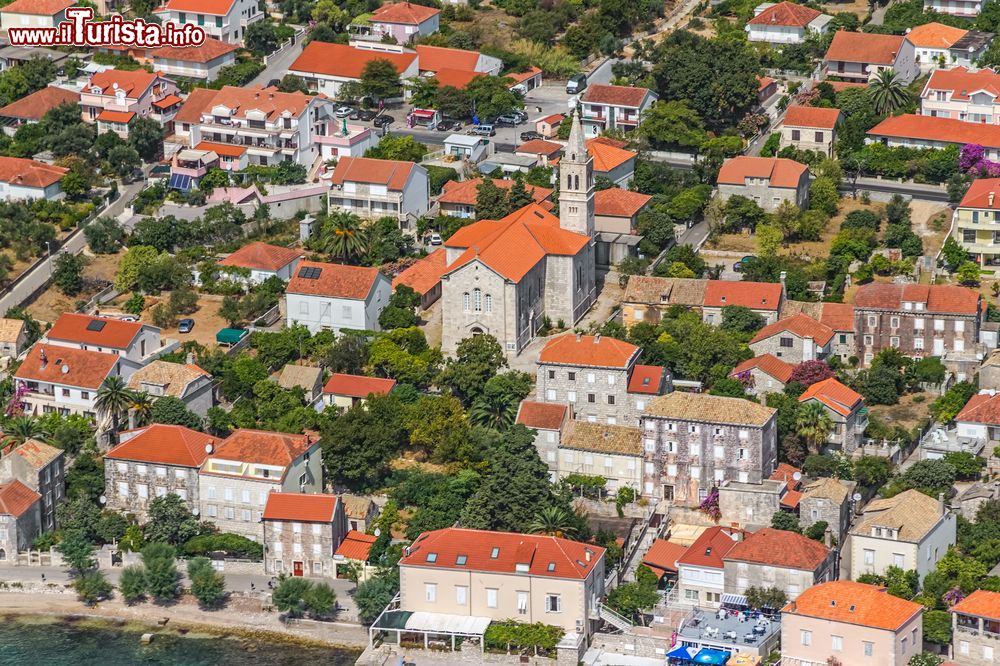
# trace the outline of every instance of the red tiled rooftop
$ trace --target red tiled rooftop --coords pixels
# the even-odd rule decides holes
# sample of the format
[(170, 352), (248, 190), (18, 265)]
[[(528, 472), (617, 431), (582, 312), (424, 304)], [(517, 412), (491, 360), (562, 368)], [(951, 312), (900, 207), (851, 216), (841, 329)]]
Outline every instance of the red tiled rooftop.
[(514, 152), (538, 155), (544, 155), (550, 157), (554, 156), (560, 153), (563, 149), (563, 145), (542, 139), (532, 139), (516, 147)]
[(210, 452), (206, 447), (215, 448), (221, 440), (215, 437), (178, 425), (153, 424), (147, 427), (125, 432), (124, 434), (138, 433), (124, 441), (105, 454), (105, 458), (157, 464), (179, 466), (195, 468), (200, 466)]
[(287, 467), (313, 445), (308, 436), (249, 429), (237, 429), (217, 446), (211, 457), (220, 459)]
[(676, 561), (684, 555), (688, 547), (681, 544), (662, 539), (656, 539), (643, 558), (642, 563), (654, 567), (668, 571), (674, 572), (678, 571)]
[(826, 61), (834, 61), (853, 62), (880, 65), (889, 65), (893, 64), (902, 47), (905, 37), (897, 35), (884, 35), (873, 33), (850, 32), (843, 30), (835, 32), (826, 56)]
[(414, 53), (394, 53), (361, 49), (346, 45), (312, 41), (303, 50), (297, 59), (288, 67), (288, 71), (296, 71), (355, 79), (359, 79), (366, 64), (374, 60), (388, 60), (400, 75), (419, 57)]
[(235, 0), (169, 0), (166, 4), (167, 9), (184, 12), (190, 12), (213, 15), (214, 16), (224, 16), (229, 13)]
[(261, 242), (255, 242), (244, 246), (218, 262), (219, 265), (232, 266), (269, 271), (276, 271), (290, 264), (303, 255), (302, 251), (291, 248), (276, 246)]
[(656, 395), (660, 394), (663, 386), (666, 369), (662, 366), (645, 365), (635, 364), (629, 380), (627, 391), (633, 393)]
[[(484, 178), (475, 178), (462, 181), (448, 181), (444, 186), (438, 202), (459, 205), (476, 206), (479, 185), (483, 182)], [(536, 203), (540, 203), (550, 198), (553, 193), (553, 189), (524, 184)], [(510, 190), (516, 181), (508, 179), (492, 179), (494, 184), (502, 189)]]
[(802, 313), (798, 313), (792, 316), (767, 325), (760, 329), (750, 342), (752, 344), (764, 340), (780, 333), (789, 332), (801, 338), (813, 339), (818, 346), (823, 347), (833, 338), (834, 332), (831, 328)]
[(416, 165), (412, 162), (366, 158), (342, 157), (338, 162), (332, 175), (332, 183), (339, 186), (346, 182), (355, 182), (384, 185), (391, 191), (402, 191)]
[(429, 292), (440, 283), (441, 277), (446, 269), (446, 252), (444, 248), (438, 248), (425, 257), (420, 259), (396, 276), (392, 282), (393, 290), (399, 285), (407, 285), (421, 296)]
[(421, 72), (429, 71), (434, 72), (443, 69), (454, 69), (468, 71), (475, 71), (481, 54), (477, 51), (426, 45), (417, 45), (415, 49), (419, 62), (418, 67)]
[(568, 413), (568, 405), (553, 403), (548, 403), (524, 400), (520, 405), (516, 419), (516, 423), (535, 429), (556, 430), (560, 429), (567, 419)]
[(119, 356), (112, 354), (40, 343), (36, 343), (29, 351), (26, 357), (14, 374), (17, 379), (96, 390), (108, 376), (112, 374), (119, 362)]
[(206, 35), (205, 40), (200, 46), (187, 46), (183, 47), (165, 46), (150, 50), (150, 55), (155, 59), (173, 60), (185, 62), (208, 63), (216, 59), (239, 50), (239, 46)]
[[(286, 288), (286, 293), (313, 295), (359, 300), (366, 300), (380, 274), (376, 267), (362, 267), (310, 261), (301, 261), (297, 266), (292, 278)], [(302, 278), (304, 269), (316, 269), (320, 271), (317, 278)]]
[(951, 91), (951, 101), (969, 101), (972, 95), (978, 92), (985, 92), (995, 97), (1000, 96), (1000, 74), (991, 68), (984, 68), (976, 70), (958, 67), (947, 69), (934, 69), (925, 87), (925, 95), (930, 91)]
[(678, 560), (678, 564), (723, 569), (723, 558), (746, 534), (743, 530), (718, 526), (714, 526), (707, 529), (698, 537)]
[(263, 514), (264, 520), (328, 523), (333, 521), (337, 504), (339, 500), (336, 495), (324, 494), (311, 494), (288, 492), (272, 492), (268, 494)]
[(974, 180), (969, 188), (963, 198), (959, 206), (965, 208), (990, 209), (1000, 209), (1000, 178), (983, 178)]
[(854, 328), (854, 305), (845, 303), (823, 303), (820, 318), (821, 323), (829, 327), (836, 332), (853, 332)]
[(366, 398), (369, 394), (386, 395), (396, 386), (396, 380), (340, 373), (333, 373), (324, 387), (323, 392), (328, 394), (348, 396), (358, 398)]
[(766, 9), (748, 21), (749, 25), (779, 26), (805, 28), (822, 13), (806, 6), (786, 1), (778, 3)]
[(63, 313), (46, 334), (47, 339), (74, 342), (116, 349), (126, 349), (135, 339), (140, 332), (143, 325), (138, 322), (129, 322), (118, 319), (71, 313)]
[(784, 607), (782, 612), (837, 622), (847, 623), (892, 631), (897, 631), (924, 610), (922, 605), (889, 594), (879, 587), (850, 581), (832, 581), (806, 588), (795, 600)]
[[(787, 463), (779, 463), (777, 469), (768, 477), (772, 480), (784, 481), (789, 489), (796, 490), (801, 486), (801, 470)], [(799, 478), (797, 481), (794, 475), (799, 474)]]
[(957, 604), (951, 608), (951, 612), (955, 612), (987, 618), (995, 620), (1000, 620), (1000, 593), (986, 590), (976, 590)]
[(37, 188), (46, 188), (60, 181), (69, 172), (66, 168), (24, 158), (2, 156), (0, 160), (0, 181), (16, 185)]
[(972, 396), (960, 412), (956, 415), (955, 420), (961, 422), (968, 422), (993, 425), (1000, 425), (1000, 394), (981, 393)]
[(15, 518), (19, 518), (42, 498), (40, 494), (18, 480), (12, 480), (0, 485), (0, 514), (9, 515)]
[(720, 169), (717, 182), (721, 184), (744, 186), (747, 178), (759, 178), (768, 180), (771, 187), (786, 188), (797, 188), (802, 180), (803, 175), (808, 173), (808, 166), (790, 159), (776, 157), (772, 158), (743, 156), (738, 156), (725, 161)]
[(764, 354), (745, 360), (734, 368), (730, 375), (735, 376), (754, 369), (758, 369), (783, 383), (787, 383), (791, 376), (794, 366), (770, 354)]
[(606, 336), (578, 335), (574, 333), (566, 333), (549, 339), (539, 354), (538, 362), (580, 366), (626, 368), (641, 350), (636, 345)]
[(784, 121), (784, 126), (828, 129), (833, 130), (841, 117), (840, 109), (816, 107), (803, 105), (794, 105), (788, 107)]
[(969, 32), (961, 28), (946, 25), (936, 22), (932, 22), (913, 27), (906, 34), (907, 39), (918, 48), (947, 49), (957, 42)]
[(60, 105), (66, 103), (78, 104), (80, 99), (80, 93), (53, 86), (49, 86), (12, 102), (0, 109), (0, 116), (30, 120), (40, 120), (47, 112)]
[(779, 307), (782, 293), (782, 289), (780, 283), (764, 283), (740, 281), (709, 280), (705, 288), (704, 307), (723, 307), (727, 305), (737, 305), (756, 310), (766, 310), (777, 311)]
[(831, 377), (811, 385), (802, 393), (798, 399), (800, 403), (815, 399), (845, 417), (849, 415), (863, 403), (863, 397), (834, 378)]
[(370, 19), (371, 22), (394, 23), (408, 25), (418, 25), (439, 14), (440, 10), (435, 8), (408, 2), (399, 2), (383, 5), (374, 11)]
[(16, 13), (49, 16), (55, 15), (76, 4), (75, 0), (16, 0), (0, 8), (3, 13)]
[(814, 571), (826, 560), (831, 552), (824, 545), (799, 533), (767, 527), (748, 535), (731, 549), (724, 559), (761, 564), (769, 566)]
[(647, 88), (599, 84), (590, 84), (582, 96), (583, 103), (601, 104), (637, 108), (641, 105), (646, 96), (651, 93)]
[(888, 310), (902, 310), (904, 302), (924, 303), (925, 312), (934, 313), (963, 314), (978, 314), (981, 304), (981, 298), (978, 291), (970, 288), (953, 285), (931, 285), (879, 283), (873, 282), (859, 288), (855, 296), (855, 307)]
[(617, 217), (633, 217), (645, 208), (653, 198), (652, 196), (616, 187), (596, 191), (594, 198), (595, 215)]
[(958, 119), (908, 114), (889, 116), (866, 133), (871, 137), (882, 137), (915, 139), (960, 145), (973, 143), (982, 145), (988, 148), (1000, 148), (1000, 125), (968, 122)]
[(346, 560), (364, 561), (368, 560), (371, 548), (377, 538), (373, 535), (365, 534), (355, 530), (351, 530), (347, 534), (335, 553), (335, 557), (339, 556)]

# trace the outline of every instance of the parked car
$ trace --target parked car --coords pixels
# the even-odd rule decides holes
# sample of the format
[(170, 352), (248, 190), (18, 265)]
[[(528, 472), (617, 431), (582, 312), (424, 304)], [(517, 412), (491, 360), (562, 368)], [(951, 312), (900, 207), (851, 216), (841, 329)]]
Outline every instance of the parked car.
[(361, 121), (368, 122), (372, 120), (376, 117), (377, 113), (373, 111), (367, 110), (360, 110), (357, 114), (357, 119)]
[(515, 114), (506, 114), (498, 117), (495, 122), (495, 125), (501, 127), (515, 127), (523, 122), (520, 116)]
[(386, 115), (379, 115), (374, 118), (372, 122), (375, 127), (381, 127), (385, 126), (390, 125), (395, 121), (393, 117)]
[(190, 333), (193, 329), (195, 324), (194, 319), (186, 318), (179, 321), (178, 326), (178, 333)]
[(266, 87), (276, 87), (280, 84), (280, 80), (276, 78), (272, 78), (268, 83)]
[(522, 142), (525, 142), (538, 139), (544, 139), (543, 135), (535, 131), (525, 131), (520, 134), (519, 137)]
[(436, 246), (443, 244), (443, 239), (439, 233), (432, 233), (430, 237), (430, 244)]
[(485, 136), (492, 137), (496, 135), (495, 127), (492, 125), (481, 124), (473, 127), (469, 132), (471, 134), (477, 136)]
[(567, 83), (566, 90), (567, 94), (574, 95), (583, 91), (587, 86), (587, 79), (586, 75), (581, 73), (582, 74), (577, 74), (570, 78)]
[(336, 109), (335, 112), (336, 117), (341, 118), (346, 118), (350, 116), (354, 111), (353, 107), (345, 106), (341, 106)]
[(516, 115), (520, 118), (520, 122), (526, 122), (528, 119), (528, 113), (523, 109), (512, 111), (512, 115)]
[(443, 120), (437, 124), (436, 129), (439, 131), (460, 131), (463, 125), (462, 125), (461, 121), (449, 120)]

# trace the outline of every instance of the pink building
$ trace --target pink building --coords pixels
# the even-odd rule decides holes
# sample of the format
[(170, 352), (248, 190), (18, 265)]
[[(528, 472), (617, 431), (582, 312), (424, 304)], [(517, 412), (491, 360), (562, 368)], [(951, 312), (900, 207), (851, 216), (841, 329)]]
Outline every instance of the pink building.
[(171, 121), (179, 105), (178, 88), (175, 82), (160, 75), (143, 70), (129, 71), (111, 69), (93, 75), (81, 92), (80, 104), (83, 121), (98, 123), (98, 133), (113, 131), (127, 139), (129, 126), (138, 117), (152, 117), (162, 123)]
[(905, 666), (912, 657), (922, 651), (922, 624), (923, 606), (888, 594), (883, 588), (850, 581), (833, 581), (810, 587), (782, 609), (781, 630), (782, 666), (826, 666), (833, 659), (842, 664), (878, 664), (882, 666)]

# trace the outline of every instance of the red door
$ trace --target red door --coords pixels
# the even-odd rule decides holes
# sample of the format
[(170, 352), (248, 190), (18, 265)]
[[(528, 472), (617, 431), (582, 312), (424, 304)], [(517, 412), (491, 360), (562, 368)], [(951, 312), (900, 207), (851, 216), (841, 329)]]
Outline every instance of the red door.
[(303, 562), (297, 561), (293, 561), (293, 576), (298, 577), (303, 576)]

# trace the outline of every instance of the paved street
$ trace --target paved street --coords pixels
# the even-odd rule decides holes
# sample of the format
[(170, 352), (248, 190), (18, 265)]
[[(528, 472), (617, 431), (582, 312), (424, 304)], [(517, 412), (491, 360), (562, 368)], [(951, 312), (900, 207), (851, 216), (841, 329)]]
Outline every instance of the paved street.
[(265, 68), (249, 85), (259, 85), (266, 86), (269, 81), (273, 79), (281, 79), (287, 72), (289, 68), (294, 61), (302, 52), (305, 35), (304, 32), (297, 37), (297, 42), (281, 53), (270, 58)]

